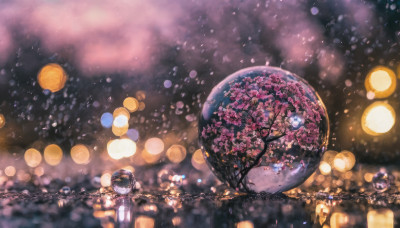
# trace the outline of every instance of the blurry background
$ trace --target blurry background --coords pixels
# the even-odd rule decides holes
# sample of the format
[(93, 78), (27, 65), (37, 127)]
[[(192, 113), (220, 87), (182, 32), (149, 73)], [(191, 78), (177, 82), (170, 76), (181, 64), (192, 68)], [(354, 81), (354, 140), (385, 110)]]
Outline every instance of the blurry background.
[[(92, 1), (2, 0), (0, 4), (0, 165), (1, 175), (15, 176), (22, 181), (47, 173), (67, 175), (77, 172), (102, 176), (103, 186), (109, 185), (110, 174), (117, 168), (123, 167), (133, 170), (141, 170), (143, 184), (153, 184), (156, 176), (172, 170), (200, 184), (210, 175), (199, 150), (197, 138), (197, 119), (203, 103), (214, 85), (230, 74), (242, 68), (258, 65), (276, 66), (290, 71), (306, 79), (317, 91), (326, 105), (330, 117), (331, 133), (328, 149), (336, 151), (348, 150), (354, 154), (357, 163), (376, 165), (397, 165), (400, 161), (399, 123), (396, 119), (399, 112), (399, 90), (395, 87), (399, 75), (400, 3), (396, 1), (361, 1), (357, 0), (317, 1), (304, 0), (298, 1), (212, 1), (208, 0), (148, 1)], [(333, 163), (326, 160), (330, 170)]]

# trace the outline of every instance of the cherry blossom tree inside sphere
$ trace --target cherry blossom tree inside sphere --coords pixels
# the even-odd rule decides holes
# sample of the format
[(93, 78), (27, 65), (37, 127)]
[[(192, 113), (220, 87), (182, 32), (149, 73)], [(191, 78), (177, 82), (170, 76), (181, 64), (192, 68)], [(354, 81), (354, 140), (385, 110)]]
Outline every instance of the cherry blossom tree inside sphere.
[(279, 193), (297, 186), (303, 182), (315, 171), (327, 146), (329, 131), (329, 121), (325, 107), (317, 93), (306, 81), (294, 74), (279, 68), (259, 66), (244, 69), (234, 73), (215, 86), (204, 104), (199, 122), (199, 139), (204, 156), (209, 166), (218, 178), (235, 189), (244, 192), (256, 192)]

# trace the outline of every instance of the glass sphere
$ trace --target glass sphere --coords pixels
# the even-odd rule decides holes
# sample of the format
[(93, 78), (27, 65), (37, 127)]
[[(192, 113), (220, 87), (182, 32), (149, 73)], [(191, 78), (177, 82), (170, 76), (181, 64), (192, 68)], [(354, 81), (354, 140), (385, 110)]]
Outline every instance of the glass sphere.
[(111, 178), (111, 185), (114, 191), (119, 194), (123, 195), (127, 194), (132, 191), (135, 187), (136, 181), (132, 172), (131, 172), (127, 170), (121, 169), (115, 172), (114, 172)]
[(204, 104), (199, 122), (199, 141), (206, 161), (213, 172), (220, 180), (237, 190), (245, 192), (257, 192), (276, 193), (288, 190), (300, 184), (310, 176), (318, 166), (327, 144), (329, 132), (329, 124), (328, 117), (325, 107), (317, 93), (305, 80), (287, 71), (278, 68), (263, 66), (247, 68), (232, 74), (214, 87)]
[(377, 192), (381, 193), (384, 192), (389, 189), (390, 185), (390, 182), (388, 174), (384, 171), (380, 171), (376, 173), (373, 178), (372, 181), (373, 186)]

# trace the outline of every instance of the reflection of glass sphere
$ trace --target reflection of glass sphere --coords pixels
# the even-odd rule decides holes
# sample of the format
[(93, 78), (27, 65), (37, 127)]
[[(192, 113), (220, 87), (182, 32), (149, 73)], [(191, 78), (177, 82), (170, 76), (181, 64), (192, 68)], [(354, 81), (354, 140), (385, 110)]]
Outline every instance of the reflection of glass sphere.
[(376, 191), (382, 193), (380, 192), (385, 192), (390, 186), (390, 182), (389, 177), (387, 173), (383, 171), (379, 171), (381, 172), (376, 173), (373, 178), (372, 181), (374, 187)]
[(130, 193), (135, 187), (136, 181), (132, 172), (131, 172), (127, 170), (121, 169), (115, 172), (114, 172), (111, 178), (111, 184), (113, 189), (116, 193), (124, 195)]
[(291, 73), (278, 68), (262, 66), (243, 69), (229, 76), (214, 88), (204, 104), (199, 124), (199, 138), (206, 161), (217, 177), (237, 190), (249, 192), (262, 192), (275, 193), (284, 191), (299, 185), (315, 171), (326, 148), (329, 131), (328, 116), (322, 101), (310, 85), (302, 79)]

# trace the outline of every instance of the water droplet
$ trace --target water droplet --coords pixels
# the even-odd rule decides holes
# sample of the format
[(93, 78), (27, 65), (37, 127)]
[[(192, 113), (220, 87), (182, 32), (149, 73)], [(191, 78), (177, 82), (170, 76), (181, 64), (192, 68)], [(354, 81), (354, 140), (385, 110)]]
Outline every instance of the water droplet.
[(383, 171), (380, 171), (374, 175), (372, 182), (374, 187), (376, 191), (381, 193), (386, 191), (390, 186), (390, 182), (389, 177), (387, 173)]
[(58, 191), (62, 194), (65, 195), (69, 195), (71, 192), (71, 190), (69, 186), (65, 186), (63, 187)]
[(132, 191), (135, 187), (136, 179), (135, 181), (134, 175), (130, 171), (122, 169), (119, 170), (113, 173), (111, 180), (111, 184), (114, 191), (119, 194), (127, 194)]

